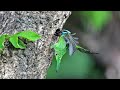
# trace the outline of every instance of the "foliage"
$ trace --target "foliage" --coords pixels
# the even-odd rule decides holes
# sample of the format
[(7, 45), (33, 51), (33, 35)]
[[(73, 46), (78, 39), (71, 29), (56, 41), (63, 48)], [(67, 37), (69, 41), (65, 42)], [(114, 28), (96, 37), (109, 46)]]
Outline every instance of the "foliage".
[(85, 21), (86, 22), (85, 25), (87, 25), (87, 23), (93, 26), (94, 27), (93, 31), (94, 30), (98, 31), (103, 29), (100, 29), (106, 24), (107, 24), (109, 20), (110, 20), (112, 16), (111, 11), (81, 11), (79, 12), (80, 16), (81, 17), (82, 17), (84, 21), (83, 22)]
[(0, 35), (0, 49), (3, 49), (4, 48), (5, 36), (6, 35), (2, 35), (1, 37)]
[(19, 39), (21, 38), (26, 39), (31, 41), (35, 41), (41, 38), (41, 36), (34, 32), (30, 30), (25, 30), (27, 31), (22, 31), (12, 35), (8, 35), (4, 34), (6, 35), (1, 35), (0, 38), (0, 50), (3, 50), (4, 48), (4, 43), (7, 39), (15, 48), (25, 49), (26, 47), (23, 41)]

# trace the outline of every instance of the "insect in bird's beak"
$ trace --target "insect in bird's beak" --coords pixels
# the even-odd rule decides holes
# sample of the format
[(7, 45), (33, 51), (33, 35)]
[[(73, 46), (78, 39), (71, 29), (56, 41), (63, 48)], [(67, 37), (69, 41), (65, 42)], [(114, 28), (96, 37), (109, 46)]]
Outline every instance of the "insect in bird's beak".
[(74, 54), (73, 53), (77, 50), (76, 45), (80, 42), (76, 41), (79, 39), (75, 37), (72, 37), (76, 34), (74, 33), (75, 34), (71, 34), (71, 32), (65, 29), (62, 31), (62, 34), (65, 40), (68, 45), (69, 50), (69, 54), (70, 56)]

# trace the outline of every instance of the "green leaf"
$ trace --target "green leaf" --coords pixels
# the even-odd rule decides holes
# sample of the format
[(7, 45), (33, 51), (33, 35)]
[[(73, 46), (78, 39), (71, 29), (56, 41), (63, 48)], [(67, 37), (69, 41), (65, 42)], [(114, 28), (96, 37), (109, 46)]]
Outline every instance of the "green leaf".
[(82, 11), (79, 13), (83, 16), (83, 20), (88, 20), (86, 21), (96, 29), (93, 29), (98, 31), (99, 30), (101, 30), (101, 29), (104, 25), (108, 23), (108, 22), (111, 18), (112, 17), (112, 13), (109, 11)]
[(19, 40), (17, 35), (12, 35), (9, 39), (9, 40), (15, 48), (19, 48), (24, 49), (26, 48), (24, 44), (21, 40)]
[(16, 34), (17, 36), (25, 38), (31, 41), (35, 41), (41, 38), (42, 37), (38, 34), (30, 30), (26, 30), (28, 31), (23, 31)]
[(22, 43), (24, 42), (20, 40), (20, 39), (18, 39), (18, 43), (21, 48), (21, 49), (25, 49), (26, 47), (24, 43)]
[(12, 35), (5, 34), (5, 38), (8, 40), (11, 36)]
[(66, 52), (66, 43), (62, 35), (59, 39), (59, 40), (56, 44), (55, 43), (53, 47), (55, 51), (55, 55), (57, 63), (56, 70), (57, 72), (60, 66), (61, 60), (64, 55)]
[(0, 49), (2, 50), (4, 48), (5, 36), (6, 35), (1, 35), (0, 38)]

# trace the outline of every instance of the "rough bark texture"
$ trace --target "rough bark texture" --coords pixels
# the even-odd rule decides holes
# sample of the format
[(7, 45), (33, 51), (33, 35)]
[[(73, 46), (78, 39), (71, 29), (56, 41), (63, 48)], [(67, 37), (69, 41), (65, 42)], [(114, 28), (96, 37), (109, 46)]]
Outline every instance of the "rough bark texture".
[(52, 59), (53, 54), (51, 48), (50, 50), (50, 45), (52, 41), (52, 37), (53, 37), (55, 32), (59, 27), (61, 30), (65, 22), (68, 18), (71, 13), (70, 11), (0, 11), (0, 34), (11, 34), (24, 30), (32, 29), (31, 30), (39, 33), (42, 37), (41, 39), (35, 42), (27, 43), (27, 48), (24, 50), (7, 47), (4, 51), (2, 55), (0, 55), (0, 79), (41, 79), (45, 78), (46, 75), (46, 71), (50, 64)]

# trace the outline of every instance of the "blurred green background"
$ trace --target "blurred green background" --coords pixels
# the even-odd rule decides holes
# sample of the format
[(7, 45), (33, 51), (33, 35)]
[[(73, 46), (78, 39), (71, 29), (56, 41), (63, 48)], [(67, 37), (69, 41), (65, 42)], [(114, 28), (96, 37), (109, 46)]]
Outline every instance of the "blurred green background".
[[(60, 68), (58, 72), (56, 72), (56, 62), (55, 57), (53, 58), (51, 66), (48, 69), (46, 78), (49, 79), (103, 79), (105, 78), (104, 73), (104, 69), (98, 65), (95, 61), (96, 61), (96, 59), (94, 55), (90, 54), (83, 53), (79, 51), (77, 51), (71, 56), (69, 56), (68, 52), (66, 53), (62, 59)], [(64, 28), (69, 30), (73, 33), (77, 33), (77, 37), (81, 38), (78, 36), (84, 35), (81, 33), (88, 34), (94, 34), (102, 32), (103, 29), (111, 19), (112, 15), (112, 12), (108, 11), (73, 11), (71, 16), (68, 19), (64, 27)], [(81, 45), (86, 48), (87, 48), (86, 45), (81, 43), (81, 41), (79, 41), (80, 43), (80, 47)]]

